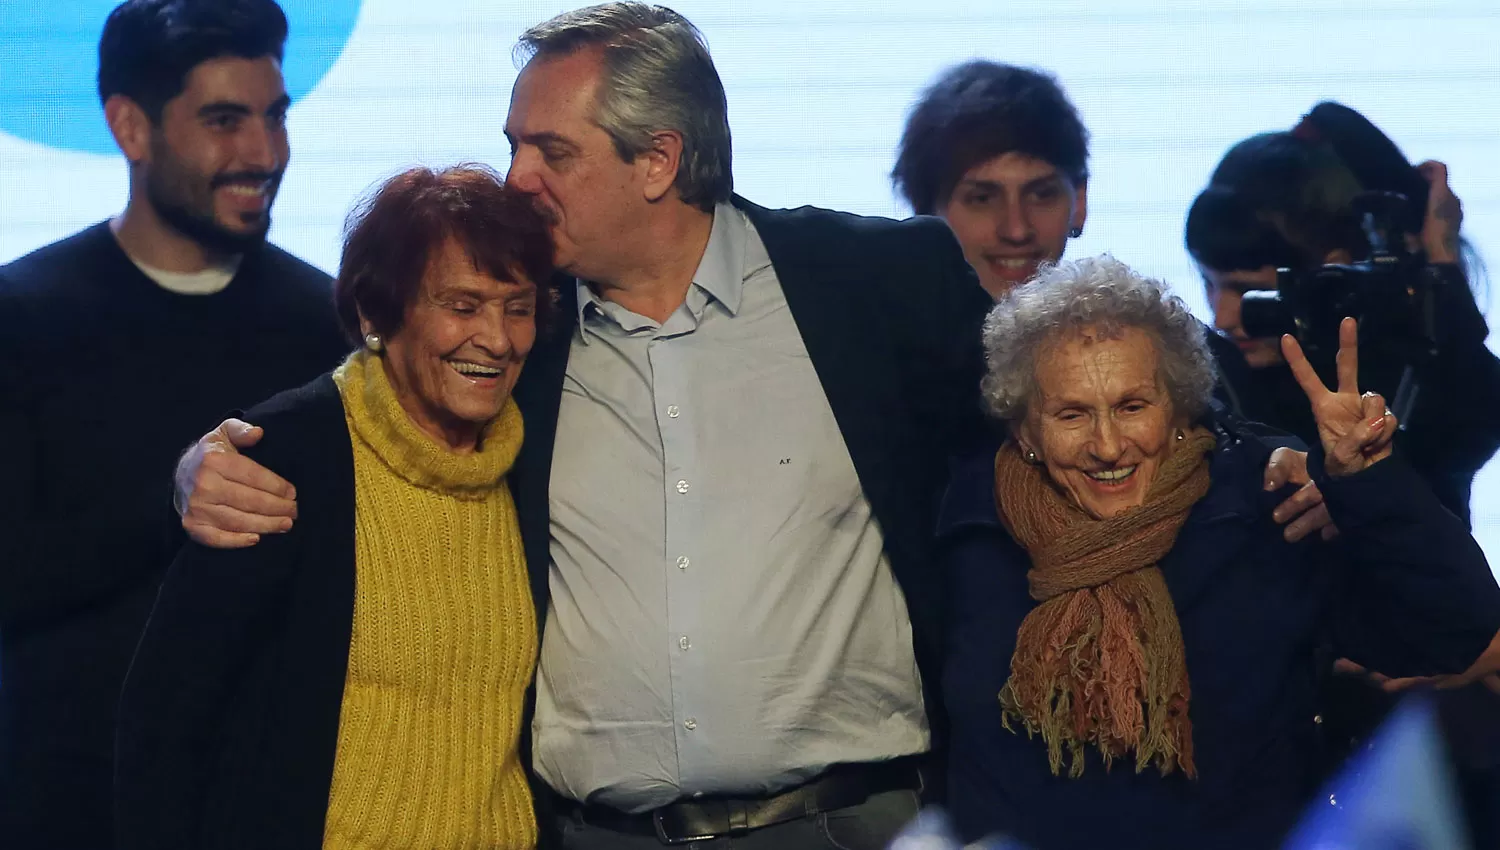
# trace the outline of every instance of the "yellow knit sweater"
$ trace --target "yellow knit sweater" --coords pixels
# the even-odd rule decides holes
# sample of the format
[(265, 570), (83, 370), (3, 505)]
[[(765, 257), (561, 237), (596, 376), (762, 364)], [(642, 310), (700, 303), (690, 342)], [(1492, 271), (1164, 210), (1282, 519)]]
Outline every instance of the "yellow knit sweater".
[(353, 629), (324, 842), (326, 850), (528, 848), (536, 845), (536, 827), (530, 794), (517, 749), (525, 691), (531, 679), (537, 648), (534, 610), (513, 501), (504, 477), (518, 453), (523, 425), (513, 399), (486, 429), (478, 453), (453, 454), (419, 431), (401, 409), (378, 358), (359, 351), (335, 372), (354, 446), (356, 594)]

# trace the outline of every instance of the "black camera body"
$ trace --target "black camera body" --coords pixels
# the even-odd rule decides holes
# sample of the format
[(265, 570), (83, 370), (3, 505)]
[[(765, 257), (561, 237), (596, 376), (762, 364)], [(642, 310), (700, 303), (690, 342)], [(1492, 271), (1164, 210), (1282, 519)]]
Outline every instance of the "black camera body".
[(1439, 277), (1427, 274), (1424, 259), (1405, 249), (1405, 237), (1398, 224), (1406, 214), (1406, 198), (1399, 193), (1381, 192), (1361, 194), (1354, 202), (1370, 244), (1370, 257), (1357, 262), (1277, 271), (1277, 291), (1246, 292), (1242, 308), (1242, 323), (1250, 337), (1278, 337), (1287, 332), (1298, 340), (1311, 363), (1329, 386), (1333, 386), (1340, 323), (1344, 317), (1354, 317), (1359, 323), (1359, 367), (1361, 388), (1379, 392), (1391, 401), (1392, 409), (1403, 423), (1409, 418), (1418, 388), (1416, 377), (1438, 351), (1437, 313)]

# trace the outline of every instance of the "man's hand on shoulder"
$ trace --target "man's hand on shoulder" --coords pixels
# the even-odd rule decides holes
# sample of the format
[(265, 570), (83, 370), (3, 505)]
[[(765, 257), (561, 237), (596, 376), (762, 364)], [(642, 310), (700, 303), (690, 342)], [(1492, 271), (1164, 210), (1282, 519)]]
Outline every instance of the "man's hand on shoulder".
[(239, 450), (255, 446), (263, 436), (263, 430), (237, 419), (229, 419), (201, 438), (184, 454), (176, 469), (174, 500), (185, 530), (194, 541), (213, 548), (242, 548), (258, 544), (261, 535), (285, 532), (290, 529), (297, 515), (295, 488), (279, 476), (242, 454)]
[(1276, 491), (1287, 485), (1299, 485), (1299, 489), (1274, 509), (1272, 517), (1277, 524), (1285, 525), (1284, 536), (1288, 542), (1297, 542), (1318, 531), (1325, 542), (1333, 539), (1339, 534), (1326, 507), (1322, 494), (1307, 472), (1307, 453), (1282, 446), (1273, 452), (1265, 470), (1264, 481), (1266, 491)]

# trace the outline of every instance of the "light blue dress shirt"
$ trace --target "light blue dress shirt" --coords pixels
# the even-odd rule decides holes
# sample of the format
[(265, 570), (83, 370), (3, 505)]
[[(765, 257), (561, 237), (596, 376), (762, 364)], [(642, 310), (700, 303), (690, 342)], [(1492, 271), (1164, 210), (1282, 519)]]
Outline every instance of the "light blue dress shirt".
[(763, 794), (799, 784), (834, 763), (874, 761), (927, 750), (929, 736), (906, 604), (884, 554), (882, 536), (761, 239), (742, 212), (723, 204), (716, 209), (710, 239), (684, 304), (661, 325), (579, 288), (579, 320), (566, 370), (550, 484), (550, 606), (538, 670), (534, 744), (535, 768), (554, 789), (571, 798), (638, 812), (699, 794)]

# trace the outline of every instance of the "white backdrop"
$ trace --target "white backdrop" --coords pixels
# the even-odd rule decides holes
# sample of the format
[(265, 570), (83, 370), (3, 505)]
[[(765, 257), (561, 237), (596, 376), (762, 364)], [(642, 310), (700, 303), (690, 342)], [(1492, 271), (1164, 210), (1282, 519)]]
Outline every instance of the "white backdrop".
[[(815, 204), (871, 214), (904, 215), (887, 177), (906, 110), (920, 89), (943, 67), (974, 56), (1044, 67), (1056, 71), (1093, 133), (1089, 223), (1073, 254), (1107, 251), (1149, 273), (1166, 278), (1205, 316), (1203, 293), (1181, 244), (1185, 209), (1226, 147), (1251, 133), (1290, 127), (1316, 100), (1334, 98), (1364, 112), (1413, 158), (1445, 160), (1466, 211), (1465, 230), (1496, 272), (1480, 303), (1500, 320), (1500, 36), (1498, 0), (1089, 0), (801, 0), (680, 0), (673, 5), (704, 30), (728, 90), (738, 191), (765, 206)], [(285, 0), (293, 31), (287, 66), (296, 101), (290, 119), (294, 156), (275, 210), (274, 241), (333, 272), (343, 216), (355, 197), (375, 181), (409, 164), (480, 160), (504, 169), (508, 150), (501, 131), (515, 69), (510, 48), (523, 28), (567, 8), (567, 4), (481, 0)], [(110, 0), (0, 0), (0, 263), (114, 213), (124, 204), (125, 174), (121, 159), (77, 129), (103, 120), (90, 93), (97, 36)], [(1473, 502), (1476, 534), (1500, 568), (1500, 464), (1482, 473)]]

